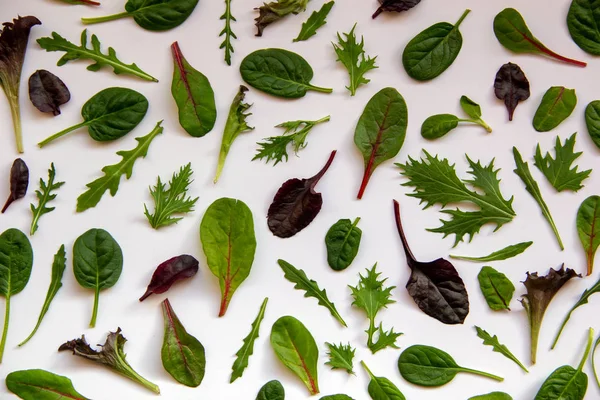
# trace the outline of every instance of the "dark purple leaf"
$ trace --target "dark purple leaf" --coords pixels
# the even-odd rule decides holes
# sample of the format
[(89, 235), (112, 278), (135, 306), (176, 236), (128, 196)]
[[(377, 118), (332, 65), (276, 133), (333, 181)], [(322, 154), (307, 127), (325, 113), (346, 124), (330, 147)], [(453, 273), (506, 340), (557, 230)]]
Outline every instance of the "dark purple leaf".
[(405, 251), (408, 265), (411, 269), (411, 275), (406, 286), (410, 295), (422, 311), (428, 315), (446, 324), (462, 324), (469, 313), (469, 304), (468, 295), (463, 281), (454, 267), (450, 262), (442, 258), (426, 263), (417, 261), (410, 249), (402, 227), (399, 203), (394, 201), (396, 225)]
[(152, 294), (160, 294), (165, 292), (177, 281), (192, 277), (198, 272), (199, 266), (199, 262), (193, 256), (187, 255), (179, 255), (181, 256), (174, 257), (160, 264), (155, 271), (145, 293), (139, 300), (140, 302), (144, 300)]
[(373, 15), (372, 18), (374, 19), (383, 12), (401, 12), (406, 11), (414, 7), (419, 4), (421, 0), (379, 0), (380, 6)]
[(321, 193), (317, 193), (313, 190), (319, 181), (327, 171), (336, 155), (335, 149), (331, 154), (326, 164), (321, 171), (314, 176), (308, 179), (291, 179), (287, 181), (280, 187), (268, 211), (268, 227), (275, 236), (285, 238), (293, 236), (310, 224), (319, 212), (323, 202)]
[(70, 100), (70, 92), (62, 80), (47, 70), (37, 70), (29, 79), (29, 96), (31, 101), (36, 108), (42, 112), (51, 113), (55, 116), (60, 115), (60, 111), (59, 106), (66, 103)]
[(521, 68), (517, 65), (509, 62), (501, 67), (497, 73), (494, 84), (495, 94), (498, 99), (503, 100), (507, 108), (509, 115), (509, 121), (512, 121), (514, 112), (519, 102), (528, 99), (530, 96), (530, 84)]
[(21, 158), (17, 158), (13, 163), (10, 173), (10, 194), (4, 206), (1, 211), (1, 213), (4, 213), (13, 201), (23, 198), (26, 194), (28, 186), (29, 180), (29, 171), (27, 166)]

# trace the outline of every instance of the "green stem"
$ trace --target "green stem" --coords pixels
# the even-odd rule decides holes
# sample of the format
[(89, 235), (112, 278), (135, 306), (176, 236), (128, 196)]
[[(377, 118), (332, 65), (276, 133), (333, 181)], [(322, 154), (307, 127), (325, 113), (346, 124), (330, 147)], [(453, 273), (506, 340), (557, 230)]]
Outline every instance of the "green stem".
[(322, 118), (318, 120), (314, 121), (313, 122), (314, 125), (325, 122), (329, 122), (330, 120), (330, 115), (327, 116)]
[(99, 292), (100, 292), (99, 288), (96, 288), (95, 292), (94, 301), (93, 311), (90, 323), (90, 327), (93, 328), (95, 327), (98, 312), (99, 300)]
[(7, 93), (7, 97), (9, 102), (13, 123), (14, 128), (15, 140), (18, 153), (23, 153), (24, 151), (22, 135), (22, 129), (20, 113), (20, 108), (19, 104), (18, 95), (15, 96), (11, 93)]
[(106, 22), (119, 19), (130, 16), (131, 14), (127, 12), (122, 12), (124, 13), (120, 13), (101, 17), (91, 18), (81, 18), (82, 23), (87, 25), (99, 23)]
[(160, 394), (160, 388), (155, 384), (149, 381), (140, 375), (127, 364), (120, 366), (119, 370), (123, 375), (136, 382), (137, 382), (146, 388), (152, 391), (157, 394)]
[(51, 142), (75, 130), (87, 125), (89, 123), (85, 121), (78, 124), (74, 125), (59, 132), (38, 143), (38, 147), (42, 148)]
[(594, 347), (591, 358), (592, 367), (594, 375), (596, 382), (600, 388), (600, 380), (597, 373), (595, 364), (594, 360), (595, 358), (595, 354), (599, 344), (600, 344), (600, 336), (596, 341), (594, 345)]
[(492, 128), (486, 123), (481, 119), (458, 119), (458, 122), (464, 122), (473, 123), (479, 125), (485, 129), (488, 133), (491, 133), (492, 132)]
[(10, 294), (7, 294), (6, 298), (5, 309), (5, 315), (4, 326), (2, 336), (2, 338), (0, 342), (0, 364), (2, 363), (3, 355), (6, 343), (8, 331), (9, 322), (10, 314)]
[(373, 340), (372, 340), (375, 328), (374, 322), (374, 318), (372, 319), (370, 319), (369, 327), (367, 332), (368, 334), (368, 340), (367, 345), (370, 350), (373, 345)]
[(552, 228), (557, 240), (561, 250), (562, 251), (565, 249), (561, 238), (557, 228), (552, 217), (550, 215), (548, 210), (548, 220)]
[(587, 360), (588, 357), (591, 349), (594, 337), (594, 332), (593, 328), (589, 328), (589, 331), (587, 344), (585, 349), (584, 354), (577, 369), (578, 371), (582, 371), (584, 365)]
[(38, 322), (37, 322), (35, 327), (28, 337), (20, 343), (19, 342), (18, 346), (21, 347), (27, 343), (35, 334), (40, 326), (42, 321), (42, 319), (38, 319)]
[(569, 311), (567, 315), (563, 321), (557, 334), (552, 344), (551, 349), (552, 350), (555, 348), (563, 331), (565, 328), (570, 318), (572, 313), (576, 307), (574, 307)]
[(361, 359), (361, 364), (366, 371), (372, 380), (373, 379), (375, 378), (375, 377), (368, 367), (367, 367), (366, 363), (362, 360)]
[(329, 88), (324, 88), (311, 85), (307, 85), (307, 87), (311, 90), (318, 92), (325, 93), (332, 93), (333, 91), (333, 89)]
[(505, 379), (503, 378), (486, 372), (460, 367), (460, 371), (477, 375), (485, 377), (501, 382)]
[(455, 23), (454, 28), (454, 29), (458, 29), (458, 28), (467, 16), (471, 11), (470, 9), (466, 9), (465, 11), (457, 22)]

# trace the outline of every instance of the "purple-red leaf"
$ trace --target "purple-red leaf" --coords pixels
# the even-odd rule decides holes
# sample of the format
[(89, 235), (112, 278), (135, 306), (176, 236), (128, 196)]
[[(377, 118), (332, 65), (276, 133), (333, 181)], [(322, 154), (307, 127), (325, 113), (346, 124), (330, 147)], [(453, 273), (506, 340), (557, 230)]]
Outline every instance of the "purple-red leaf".
[(28, 186), (29, 180), (29, 171), (27, 166), (21, 158), (17, 158), (13, 163), (10, 173), (10, 194), (4, 206), (1, 211), (3, 214), (12, 203), (14, 201), (23, 198), (26, 194)]
[(469, 304), (468, 295), (463, 281), (454, 267), (450, 262), (442, 258), (429, 262), (420, 262), (416, 260), (409, 246), (401, 224), (399, 203), (394, 201), (396, 225), (405, 251), (408, 265), (412, 272), (406, 287), (410, 295), (422, 311), (428, 315), (446, 324), (462, 324), (469, 313)]
[(283, 184), (278, 191), (268, 211), (268, 227), (275, 236), (285, 238), (293, 236), (311, 223), (321, 209), (323, 201), (321, 193), (317, 193), (313, 190), (319, 181), (327, 171), (336, 155), (335, 149), (331, 154), (326, 164), (321, 171), (311, 178), (305, 179), (290, 179)]
[(67, 103), (70, 99), (70, 92), (62, 80), (47, 70), (37, 70), (29, 79), (29, 96), (32, 103), (40, 112), (51, 113), (55, 116), (60, 115), (60, 105)]
[(145, 293), (139, 300), (140, 302), (144, 300), (152, 294), (160, 294), (165, 292), (177, 281), (192, 277), (198, 272), (199, 266), (199, 262), (193, 257), (189, 255), (179, 255), (181, 256), (174, 257), (160, 264), (155, 271)]
[(401, 12), (406, 11), (414, 7), (419, 4), (421, 0), (379, 0), (380, 6), (373, 15), (372, 18), (374, 19), (378, 16), (383, 12)]
[(494, 85), (495, 94), (497, 98), (504, 101), (509, 114), (509, 121), (512, 121), (514, 112), (519, 102), (528, 99), (530, 96), (530, 86), (529, 82), (521, 68), (517, 65), (509, 62), (509, 63), (503, 65), (496, 74)]

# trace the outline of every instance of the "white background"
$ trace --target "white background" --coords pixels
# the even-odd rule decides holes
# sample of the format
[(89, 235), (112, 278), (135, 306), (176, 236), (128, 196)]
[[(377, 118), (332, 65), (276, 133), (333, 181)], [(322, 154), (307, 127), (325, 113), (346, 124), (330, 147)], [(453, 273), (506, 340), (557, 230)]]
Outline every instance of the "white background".
[[(155, 395), (119, 375), (55, 349), (63, 342), (85, 334), (90, 343), (103, 343), (108, 331), (121, 327), (127, 340), (128, 361), (140, 374), (159, 385), (164, 399), (252, 399), (267, 380), (280, 379), (290, 400), (308, 398), (304, 385), (277, 360), (268, 342), (271, 324), (282, 315), (295, 315), (310, 329), (320, 347), (319, 374), (322, 394), (346, 393), (356, 399), (367, 399), (367, 376), (357, 363), (364, 359), (375, 374), (393, 380), (409, 400), (462, 399), (499, 389), (521, 400), (532, 399), (545, 378), (559, 365), (578, 365), (589, 325), (600, 328), (596, 314), (600, 295), (574, 314), (555, 351), (548, 348), (564, 315), (584, 289), (592, 285), (600, 273), (599, 266), (592, 277), (569, 282), (548, 309), (541, 333), (537, 365), (526, 375), (510, 361), (482, 345), (472, 326), (477, 324), (495, 335), (528, 365), (529, 331), (525, 312), (516, 299), (525, 291), (521, 282), (528, 271), (544, 273), (562, 263), (583, 273), (586, 261), (574, 226), (577, 207), (587, 196), (597, 194), (600, 175), (596, 170), (578, 193), (556, 193), (531, 161), (537, 142), (550, 151), (558, 134), (563, 139), (578, 131), (576, 149), (585, 151), (578, 163), (584, 169), (595, 167), (600, 154), (585, 131), (584, 105), (600, 96), (597, 60), (580, 50), (569, 37), (565, 21), (569, 2), (560, 0), (513, 1), (427, 0), (409, 12), (370, 18), (377, 0), (339, 0), (317, 36), (304, 43), (291, 43), (311, 11), (321, 8), (322, 1), (312, 0), (307, 12), (268, 27), (263, 38), (254, 37), (257, 0), (233, 0), (236, 35), (233, 65), (228, 68), (219, 49), (224, 2), (202, 0), (186, 23), (168, 32), (148, 32), (127, 19), (88, 27), (107, 47), (113, 45), (122, 61), (135, 64), (160, 80), (160, 84), (112, 73), (108, 67), (97, 73), (86, 71), (87, 61), (71, 62), (60, 68), (55, 65), (63, 53), (45, 53), (34, 40), (55, 31), (77, 44), (83, 27), (78, 18), (122, 12), (123, 0), (102, 0), (102, 7), (72, 6), (53, 1), (1, 1), (0, 20), (7, 21), (18, 15), (37, 15), (44, 25), (33, 27), (23, 72), (21, 102), (26, 160), (32, 177), (27, 198), (14, 203), (0, 219), (0, 232), (12, 226), (28, 232), (31, 220), (29, 208), (40, 176), (46, 179), (50, 162), (55, 162), (58, 179), (66, 181), (54, 204), (56, 211), (42, 217), (39, 231), (31, 239), (35, 254), (34, 270), (26, 290), (13, 297), (10, 330), (0, 376), (19, 369), (42, 368), (70, 377), (80, 392), (94, 399), (153, 399)], [(493, 226), (486, 226), (474, 240), (452, 249), (454, 239), (424, 230), (439, 226), (437, 207), (422, 211), (417, 200), (404, 196), (412, 189), (400, 186), (405, 180), (390, 160), (376, 170), (362, 202), (355, 199), (363, 171), (363, 160), (353, 143), (354, 126), (369, 98), (387, 85), (399, 89), (408, 104), (409, 120), (406, 142), (394, 162), (420, 156), (422, 147), (455, 163), (459, 176), (467, 178), (465, 153), (486, 163), (495, 156), (504, 195), (513, 196), (517, 218), (492, 235)], [(513, 243), (534, 240), (534, 244), (524, 255), (492, 265), (507, 274), (517, 288), (511, 312), (490, 312), (476, 280), (481, 264), (454, 261), (470, 293), (471, 311), (463, 326), (446, 326), (420, 312), (404, 288), (409, 272), (393, 220), (392, 199), (400, 200), (407, 237), (417, 258), (425, 260), (456, 254), (483, 255)], [(361, 310), (352, 308), (348, 284), (356, 285), (359, 274), (375, 263), (391, 285), (397, 285), (392, 297), (397, 301), (377, 317), (384, 325), (405, 333), (397, 342), (403, 348), (419, 343), (443, 348), (460, 364), (506, 377), (503, 384), (475, 376), (461, 375), (443, 388), (421, 389), (402, 380), (396, 365), (400, 351), (388, 349), (373, 356), (365, 346), (367, 321)], [(249, 122), (257, 130), (240, 136), (232, 148), (219, 185), (212, 184), (222, 132), (228, 109), (241, 81), (238, 70), (241, 59), (255, 49), (280, 46), (303, 55), (315, 69), (314, 85), (334, 88), (333, 95), (310, 93), (304, 98), (287, 102), (251, 89), (246, 99), (254, 104)], [(219, 284), (206, 265), (198, 234), (200, 220), (208, 205), (224, 195), (245, 201), (254, 213), (258, 246), (252, 272), (234, 296), (226, 316), (218, 319)], [(205, 345), (207, 357), (206, 377), (199, 388), (191, 389), (176, 383), (161, 366), (160, 349), (163, 337), (160, 303), (166, 295), (155, 295), (142, 303), (138, 302), (157, 264), (182, 252), (194, 255), (201, 263), (197, 277), (173, 287), (167, 294), (185, 327)], [(130, 135), (109, 144), (94, 143), (82, 129), (40, 150), (35, 144), (51, 134), (80, 121), (80, 106), (95, 93), (111, 85), (133, 88), (147, 96), (151, 104), (146, 118)], [(72, 274), (71, 251), (74, 239), (93, 226), (109, 230), (122, 246), (126, 263), (118, 285), (101, 293), (97, 328), (88, 329), (94, 292), (79, 287)], [(210, 79), (216, 95), (218, 119), (214, 130), (203, 138), (191, 138), (178, 124), (176, 107), (170, 93), (172, 63), (169, 45), (177, 40), (187, 60)], [(268, 232), (265, 216), (276, 190), (287, 178), (311, 176), (323, 166), (332, 148), (339, 150), (333, 165), (317, 187), (325, 199), (322, 211), (310, 226), (293, 238), (282, 240)], [(418, 83), (407, 76), (400, 62), (404, 45), (421, 30), (439, 21), (455, 22), (467, 7), (473, 10), (460, 27), (465, 41), (457, 60), (443, 75), (431, 82)], [(154, 231), (143, 216), (143, 203), (152, 204), (148, 189), (159, 174), (165, 182), (177, 168), (191, 161), (195, 179), (189, 193), (200, 197), (195, 212), (175, 226)], [(104, 166), (119, 162), (116, 151), (135, 147), (135, 138), (146, 134), (163, 118), (165, 130), (150, 146), (148, 157), (137, 161), (131, 181), (122, 180), (115, 199), (106, 194), (98, 206), (81, 214), (75, 213), (76, 199)], [(498, 44), (491, 27), (494, 16), (506, 6), (519, 8), (533, 32), (554, 51), (589, 62), (584, 70), (537, 56), (512, 54)], [(299, 157), (274, 167), (252, 159), (259, 139), (281, 133), (274, 125), (292, 119), (317, 119), (330, 113), (332, 122), (316, 127)], [(372, 80), (351, 98), (346, 88), (348, 76), (331, 47), (336, 31), (348, 32), (357, 21), (357, 34), (364, 34), (367, 54), (377, 57), (379, 68), (366, 75)], [(484, 119), (495, 129), (491, 135), (476, 126), (464, 126), (439, 141), (427, 142), (419, 135), (422, 120), (435, 113), (461, 113), (458, 100), (463, 93), (482, 105)], [(363, 236), (360, 251), (351, 268), (338, 274), (327, 267), (324, 235), (337, 219), (359, 217)], [(38, 112), (27, 99), (27, 78), (37, 69), (48, 69), (63, 79), (73, 96), (57, 118)], [(579, 104), (572, 116), (551, 133), (536, 133), (530, 123), (544, 92), (555, 84), (577, 89)], [(505, 105), (493, 95), (493, 81), (499, 67), (510, 60), (521, 65), (531, 83), (531, 98), (517, 107), (514, 122), (508, 123)], [(303, 269), (327, 291), (350, 326), (344, 330), (315, 299), (306, 299), (285, 280), (275, 260), (282, 258)], [(516, 145), (527, 160), (556, 221), (567, 250), (561, 252), (538, 207), (513, 171), (512, 145)], [(68, 265), (61, 288), (36, 336), (23, 348), (15, 347), (35, 325), (49, 282), (52, 257), (62, 243), (67, 247)], [(234, 357), (265, 295), (271, 298), (248, 370), (233, 384), (228, 384)], [(8, 196), (8, 175), (15, 153), (8, 103), (0, 96), (0, 201)], [(357, 348), (355, 377), (326, 367), (326, 342), (349, 342)], [(600, 397), (588, 362), (584, 368), (591, 378), (586, 399)], [(0, 398), (12, 398), (0, 384)]]

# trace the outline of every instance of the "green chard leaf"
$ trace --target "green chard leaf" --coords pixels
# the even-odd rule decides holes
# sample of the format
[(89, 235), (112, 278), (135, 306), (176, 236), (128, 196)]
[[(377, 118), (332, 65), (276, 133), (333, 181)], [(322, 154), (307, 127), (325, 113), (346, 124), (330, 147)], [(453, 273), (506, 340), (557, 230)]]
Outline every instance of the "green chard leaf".
[(317, 30), (326, 24), (326, 19), (331, 10), (334, 5), (334, 1), (329, 1), (331, 2), (324, 3), (319, 11), (314, 11), (310, 16), (307, 21), (302, 24), (301, 32), (299, 34), (292, 42), (305, 41), (317, 34)]
[(577, 104), (577, 98), (574, 89), (567, 89), (564, 87), (551, 87), (544, 95), (540, 104), (534, 116), (533, 126), (537, 132), (547, 132), (555, 128), (571, 115)]
[(66, 268), (66, 254), (64, 245), (62, 245), (54, 256), (53, 265), (52, 263), (51, 280), (50, 285), (36, 325), (31, 333), (24, 341), (19, 344), (20, 347), (26, 344), (35, 334), (40, 326), (43, 319), (49, 309), (51, 303), (61, 287), (62, 287), (62, 280), (64, 272)]
[(395, 385), (388, 379), (384, 377), (376, 377), (369, 369), (364, 361), (361, 361), (361, 364), (369, 376), (370, 380), (368, 387), (368, 392), (372, 400), (405, 400), (405, 397)]
[(349, 219), (341, 219), (334, 224), (328, 231), (325, 238), (325, 242), (327, 249), (327, 257), (329, 266), (336, 271), (340, 271), (348, 268), (356, 256), (358, 252), (362, 235), (362, 230), (357, 227), (360, 220), (360, 216), (353, 221)]
[(285, 129), (284, 133), (280, 136), (271, 137), (265, 138), (263, 142), (258, 142), (259, 148), (252, 161), (265, 158), (267, 163), (274, 160), (274, 166), (285, 159), (286, 163), (288, 160), (287, 146), (291, 143), (295, 154), (298, 155), (298, 152), (307, 146), (306, 139), (308, 135), (316, 125), (330, 121), (330, 116), (325, 117), (314, 121), (297, 120), (285, 122), (276, 126)]
[(280, 382), (276, 380), (271, 380), (262, 386), (255, 400), (285, 400), (285, 392), (284, 388)]
[(150, 224), (154, 229), (175, 224), (184, 218), (182, 217), (173, 217), (174, 214), (185, 214), (194, 211), (194, 206), (199, 198), (192, 199), (187, 193), (190, 184), (192, 183), (191, 176), (193, 172), (191, 168), (191, 163), (180, 168), (179, 171), (174, 173), (169, 183), (169, 188), (162, 182), (159, 175), (155, 186), (149, 189), (155, 205), (153, 214), (150, 213), (146, 205), (144, 203), (144, 213)]
[[(409, 162), (405, 164), (395, 164), (404, 171), (400, 173), (410, 180), (402, 185), (416, 188), (408, 196), (420, 199), (421, 203), (425, 203), (425, 209), (437, 203), (443, 207), (449, 204), (456, 203), (471, 203), (478, 207), (477, 211), (445, 210), (441, 212), (450, 216), (450, 220), (441, 220), (442, 226), (438, 228), (428, 230), (432, 232), (443, 233), (444, 237), (455, 234), (455, 246), (463, 240), (465, 235), (469, 235), (469, 241), (479, 232), (482, 226), (488, 223), (496, 224), (496, 230), (512, 220), (516, 215), (512, 207), (513, 197), (507, 200), (503, 196), (500, 190), (500, 180), (497, 176), (499, 169), (494, 169), (494, 159), (486, 167), (479, 162), (474, 162), (467, 155), (467, 160), (470, 166), (469, 174), (473, 176), (473, 180), (460, 180), (456, 174), (455, 166), (450, 164), (447, 159), (440, 160), (424, 150), (425, 158), (418, 161), (409, 156)], [(468, 184), (475, 189), (468, 188)]]
[(578, 210), (576, 221), (579, 237), (586, 254), (587, 266), (587, 276), (591, 275), (593, 271), (595, 254), (600, 244), (600, 196), (591, 196), (583, 201)]
[(350, 77), (350, 84), (346, 88), (351, 92), (351, 96), (354, 96), (359, 86), (367, 83), (371, 81), (363, 76), (370, 70), (378, 68), (375, 64), (377, 56), (373, 58), (365, 56), (364, 43), (364, 39), (362, 36), (359, 44), (354, 32), (356, 27), (356, 23), (348, 34), (344, 32), (345, 40), (341, 37), (340, 33), (337, 32), (338, 44), (332, 43), (333, 47), (338, 57), (337, 61), (339, 61), (344, 65), (348, 72)]
[(455, 259), (471, 261), (478, 262), (489, 262), (494, 261), (505, 260), (516, 256), (522, 253), (534, 243), (530, 241), (531, 242), (524, 242), (513, 245), (510, 245), (504, 248), (494, 252), (486, 256), (476, 257), (454, 255), (450, 255), (451, 258)]
[(296, 268), (292, 265), (284, 260), (279, 259), (278, 263), (284, 273), (284, 277), (289, 281), (295, 284), (294, 289), (305, 291), (304, 298), (312, 297), (318, 299), (318, 304), (328, 309), (333, 317), (339, 321), (342, 326), (347, 327), (347, 325), (337, 310), (334, 304), (329, 300), (325, 289), (321, 290), (316, 281), (309, 279), (304, 271)]
[(66, 182), (54, 182), (56, 173), (54, 163), (51, 163), (50, 169), (48, 171), (48, 184), (41, 177), (39, 183), (40, 189), (35, 191), (38, 200), (38, 204), (37, 208), (33, 203), (30, 206), (32, 213), (32, 221), (30, 230), (30, 234), (32, 237), (37, 230), (40, 217), (45, 214), (52, 212), (56, 207), (48, 207), (47, 204), (56, 198), (56, 194), (51, 192), (57, 190)]
[(254, 350), (254, 344), (259, 335), (259, 330), (263, 319), (264, 319), (266, 307), (268, 302), (268, 298), (265, 298), (259, 310), (259, 312), (256, 318), (252, 323), (250, 332), (243, 340), (243, 344), (236, 354), (237, 357), (232, 366), (232, 373), (230, 383), (232, 383), (243, 375), (244, 370), (248, 367), (248, 361)]
[(572, 0), (567, 17), (567, 25), (572, 39), (580, 48), (590, 54), (596, 55), (600, 55), (600, 4), (595, 0)]
[(241, 85), (237, 94), (232, 101), (223, 134), (216, 172), (214, 182), (216, 184), (221, 174), (228, 154), (233, 143), (239, 134), (253, 130), (255, 128), (247, 125), (246, 118), (253, 114), (249, 113), (245, 113), (252, 105), (244, 102), (245, 94), (248, 90), (246, 86)]
[(561, 249), (564, 250), (564, 246), (561, 239), (557, 228), (551, 215), (548, 207), (542, 197), (541, 192), (537, 183), (532, 176), (527, 162), (524, 162), (521, 155), (516, 147), (513, 147), (513, 152), (516, 168), (514, 171), (519, 177), (525, 185), (526, 189), (538, 204), (544, 217), (551, 227)]
[(511, 281), (502, 273), (489, 266), (484, 266), (478, 275), (478, 279), (482, 293), (483, 294), (488, 305), (493, 311), (506, 310), (510, 310), (510, 303), (514, 294), (515, 288)]
[(329, 360), (325, 364), (330, 366), (332, 370), (337, 369), (341, 369), (345, 370), (349, 374), (354, 374), (353, 367), (353, 361), (355, 354), (355, 349), (351, 347), (349, 343), (345, 345), (341, 343), (337, 345), (326, 342), (329, 351), (328, 354)]
[(309, 0), (277, 0), (267, 3), (263, 3), (263, 5), (254, 9), (259, 12), (259, 16), (255, 20), (255, 24), (257, 28), (256, 36), (261, 37), (265, 28), (269, 25), (281, 19), (290, 14), (297, 14), (305, 11)]
[(131, 64), (126, 64), (117, 58), (116, 51), (111, 47), (108, 48), (108, 54), (102, 53), (100, 41), (96, 35), (91, 35), (91, 47), (88, 47), (88, 40), (87, 29), (84, 29), (81, 34), (81, 46), (78, 46), (62, 37), (57, 32), (52, 32), (52, 37), (45, 37), (37, 39), (37, 43), (48, 52), (60, 51), (65, 53), (59, 60), (57, 65), (62, 66), (71, 61), (81, 59), (87, 59), (96, 62), (88, 66), (87, 69), (94, 72), (99, 70), (104, 66), (112, 67), (115, 74), (126, 74), (133, 75), (152, 82), (158, 82), (158, 80), (140, 69), (135, 63)]
[(231, 56), (234, 51), (232, 43), (232, 39), (237, 39), (236, 35), (233, 31), (231, 27), (231, 23), (237, 21), (235, 17), (232, 15), (231, 6), (232, 0), (225, 0), (226, 8), (224, 14), (219, 18), (225, 21), (225, 26), (219, 35), (219, 37), (225, 35), (224, 41), (223, 41), (219, 49), (224, 49), (225, 54), (224, 57), (226, 63), (231, 67)]
[(504, 345), (500, 343), (497, 336), (495, 335), (492, 337), (488, 332), (484, 330), (479, 327), (475, 326), (476, 331), (479, 338), (483, 339), (483, 344), (488, 346), (492, 346), (494, 352), (498, 352), (518, 365), (521, 369), (527, 373), (530, 373), (525, 366), (521, 363), (517, 357), (513, 355), (511, 351)]
[(586, 108), (585, 113), (586, 128), (590, 137), (595, 145), (600, 149), (600, 100), (596, 100), (589, 103)]
[(108, 190), (113, 198), (117, 193), (122, 175), (125, 175), (126, 179), (130, 179), (132, 175), (135, 162), (138, 158), (145, 158), (151, 143), (155, 137), (163, 132), (162, 122), (161, 120), (147, 136), (135, 138), (138, 143), (137, 147), (131, 150), (123, 151), (118, 151), (117, 154), (123, 158), (119, 163), (102, 168), (104, 176), (92, 182), (87, 184), (88, 190), (79, 196), (77, 200), (77, 212), (82, 212), (97, 205), (100, 201), (104, 193)]
[(59, 375), (40, 369), (31, 369), (11, 372), (6, 377), (6, 385), (9, 390), (20, 398), (26, 400), (54, 400), (63, 399), (84, 400), (91, 400), (76, 391), (70, 379), (64, 376)]

